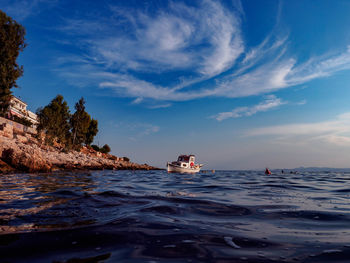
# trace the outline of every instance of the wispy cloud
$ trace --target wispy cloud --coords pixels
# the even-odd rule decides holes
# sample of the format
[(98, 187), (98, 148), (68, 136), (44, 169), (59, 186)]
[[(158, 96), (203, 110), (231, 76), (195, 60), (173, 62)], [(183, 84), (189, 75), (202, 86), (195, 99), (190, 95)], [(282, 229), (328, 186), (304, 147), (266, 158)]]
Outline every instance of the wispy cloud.
[(151, 125), (146, 125), (144, 126), (143, 127), (143, 131), (139, 134), (144, 135), (150, 135), (150, 134), (159, 132), (160, 128), (159, 126)]
[(33, 0), (29, 1), (25, 0), (6, 0), (0, 4), (3, 6), (1, 7), (5, 12), (16, 20), (18, 21), (22, 21), (26, 19), (28, 17), (32, 15), (35, 15), (41, 11), (42, 11), (41, 6), (41, 4), (44, 4), (46, 8), (47, 7), (51, 6), (56, 3), (57, 3), (57, 0)]
[(111, 122), (111, 124), (110, 125), (119, 130), (121, 130), (127, 133), (128, 134), (128, 138), (133, 141), (136, 141), (145, 137), (151, 135), (160, 131), (160, 127), (156, 125), (148, 123), (140, 122), (121, 123), (117, 123)]
[(173, 105), (170, 103), (155, 103), (152, 101), (148, 101), (150, 100), (145, 101), (142, 97), (139, 97), (132, 101), (132, 104), (139, 104), (143, 103), (149, 106), (146, 108), (153, 109), (167, 108)]
[(296, 58), (286, 56), (286, 42), (287, 38), (283, 38), (269, 44), (270, 39), (266, 39), (260, 46), (251, 50), (246, 56), (242, 62), (242, 66), (235, 72), (218, 80), (218, 86), (212, 90), (212, 95), (227, 97), (243, 97), (253, 95), (265, 94), (274, 91), (306, 83), (311, 80), (329, 76), (339, 71), (350, 69), (350, 46), (344, 51), (334, 55), (324, 55), (320, 57), (313, 57), (303, 63), (298, 63)]
[(333, 120), (326, 121), (322, 122), (308, 123), (300, 123), (281, 125), (265, 127), (253, 129), (246, 131), (245, 136), (272, 136), (274, 141), (290, 142), (292, 143), (296, 142), (304, 144), (311, 142), (320, 141), (324, 143), (335, 144), (339, 146), (350, 146), (350, 112), (348, 112), (338, 116)]
[[(80, 61), (61, 60), (59, 70), (64, 77), (82, 84), (80, 79), (89, 76), (90, 82), (85, 82), (110, 90), (117, 96), (136, 98), (135, 102), (142, 102), (137, 98), (166, 101), (182, 101), (208, 97), (224, 97), (233, 98), (264, 94), (306, 83), (314, 79), (326, 77), (342, 70), (350, 69), (350, 47), (336, 53), (313, 57), (305, 61), (299, 61), (297, 55), (290, 54), (288, 47), (290, 43), (287, 34), (281, 36), (271, 33), (256, 47), (249, 47), (245, 44), (241, 34), (244, 11), (239, 1), (234, 1), (236, 8), (230, 9), (216, 1), (206, 0), (189, 5), (177, 2), (170, 2), (166, 8), (150, 13), (146, 11), (123, 9), (116, 6), (108, 6), (111, 16), (98, 18), (93, 21), (87, 18), (69, 18), (58, 29), (68, 35), (79, 37), (79, 47), (84, 51)], [(166, 79), (163, 83), (160, 79)]]
[[(243, 43), (241, 38), (239, 18), (233, 13), (223, 8), (220, 4), (209, 0), (199, 2), (198, 7), (190, 7), (180, 3), (170, 2), (167, 10), (159, 10), (154, 14), (132, 10), (124, 10), (114, 6), (109, 7), (113, 15), (110, 19), (101, 18), (93, 22), (81, 18), (77, 19), (70, 18), (66, 20), (64, 25), (57, 27), (61, 31), (71, 35), (86, 36), (85, 40), (89, 43), (89, 52), (95, 56), (98, 60), (103, 61), (110, 67), (118, 69), (152, 72), (161, 72), (179, 69), (191, 69), (194, 73), (212, 76), (220, 73), (230, 68), (238, 57), (243, 51)], [(128, 32), (122, 31), (120, 25), (122, 18), (124, 27), (129, 28)]]
[(172, 104), (171, 103), (167, 103), (165, 104), (160, 104), (149, 106), (150, 109), (154, 109), (167, 108), (172, 106)]
[(143, 100), (143, 98), (141, 97), (139, 97), (135, 99), (132, 103), (133, 104), (140, 104)]
[(240, 107), (236, 108), (231, 111), (218, 113), (218, 114), (212, 117), (218, 121), (222, 121), (229, 118), (239, 118), (245, 116), (251, 116), (259, 112), (263, 112), (274, 109), (286, 103), (287, 102), (284, 102), (279, 98), (273, 95), (269, 95), (271, 96), (266, 96), (265, 100), (262, 102), (256, 105), (249, 107)]
[(350, 69), (350, 44), (345, 51), (339, 54), (331, 56), (324, 55), (320, 57), (313, 57), (304, 63), (298, 66), (295, 66), (287, 77), (286, 81), (290, 86), (304, 83), (313, 79), (330, 76), (331, 75), (338, 71)]
[(132, 136), (132, 134), (130, 134), (129, 139), (133, 141), (136, 141), (143, 138), (143, 137), (148, 136), (155, 133), (159, 132), (160, 128), (159, 126), (154, 125), (146, 123), (136, 123), (138, 124), (133, 124), (131, 128), (134, 132)]
[(298, 102), (294, 103), (297, 105), (304, 105), (308, 102), (305, 100), (305, 99)]

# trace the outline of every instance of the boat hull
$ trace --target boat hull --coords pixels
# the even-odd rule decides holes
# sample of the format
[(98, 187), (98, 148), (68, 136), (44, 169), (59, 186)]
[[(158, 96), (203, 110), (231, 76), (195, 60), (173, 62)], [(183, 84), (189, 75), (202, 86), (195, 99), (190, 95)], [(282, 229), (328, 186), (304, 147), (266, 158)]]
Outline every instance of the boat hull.
[(180, 166), (169, 163), (167, 165), (167, 171), (170, 173), (196, 173), (200, 172), (201, 167), (193, 168), (180, 167)]

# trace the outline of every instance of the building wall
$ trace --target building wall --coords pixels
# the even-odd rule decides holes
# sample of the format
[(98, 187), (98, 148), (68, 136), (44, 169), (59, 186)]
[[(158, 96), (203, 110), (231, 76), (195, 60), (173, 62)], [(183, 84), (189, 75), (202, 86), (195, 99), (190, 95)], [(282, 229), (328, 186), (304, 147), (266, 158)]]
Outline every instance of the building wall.
[(15, 115), (19, 117), (25, 118), (30, 121), (34, 124), (34, 126), (38, 124), (38, 119), (36, 114), (28, 110), (27, 109), (27, 104), (18, 98), (14, 96), (13, 96), (10, 102), (9, 113), (13, 115)]
[(38, 118), (36, 114), (28, 110), (27, 113), (28, 111), (28, 117), (34, 124), (38, 124)]

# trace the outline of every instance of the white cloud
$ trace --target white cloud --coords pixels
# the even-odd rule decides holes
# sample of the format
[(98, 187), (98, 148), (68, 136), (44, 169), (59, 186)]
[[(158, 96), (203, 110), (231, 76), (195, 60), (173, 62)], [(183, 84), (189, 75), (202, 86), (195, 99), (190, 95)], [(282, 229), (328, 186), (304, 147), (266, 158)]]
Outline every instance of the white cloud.
[(167, 103), (157, 104), (154, 103), (149, 101), (145, 101), (142, 97), (139, 97), (132, 101), (132, 104), (139, 104), (143, 103), (145, 104), (149, 104), (149, 106), (147, 106), (147, 108), (152, 109), (158, 109), (171, 107), (172, 105), (171, 103)]
[(223, 112), (216, 114), (218, 115), (213, 116), (217, 121), (221, 121), (230, 118), (237, 118), (245, 116), (251, 116), (259, 112), (264, 112), (269, 110), (274, 109), (286, 103), (287, 102), (284, 102), (279, 98), (273, 95), (269, 95), (271, 96), (266, 96), (265, 100), (262, 102), (256, 105), (249, 107), (240, 107), (236, 108), (229, 112)]
[(153, 109), (167, 108), (172, 106), (172, 104), (170, 103), (165, 103), (167, 104), (163, 104), (153, 105), (148, 108)]
[(245, 136), (272, 136), (275, 141), (294, 142), (303, 143), (303, 144), (311, 142), (320, 141), (324, 143), (335, 144), (341, 146), (350, 146), (350, 112), (347, 112), (338, 116), (333, 120), (326, 121), (322, 122), (308, 123), (300, 123), (281, 125), (272, 126), (253, 129), (245, 132)]
[(100, 88), (112, 88), (116, 94), (121, 95), (126, 94), (127, 96), (136, 97), (150, 98), (158, 100), (165, 100), (171, 97), (172, 93), (169, 89), (154, 85), (152, 83), (138, 79), (131, 77), (133, 76), (125, 75), (115, 74), (110, 81), (100, 83)]
[(205, 58), (203, 62), (203, 67), (200, 71), (205, 75), (213, 76), (221, 73), (230, 68), (238, 57), (244, 50), (243, 41), (240, 35), (240, 23), (239, 19), (231, 14), (220, 5), (220, 4), (209, 1), (205, 1), (206, 5), (203, 14), (201, 14), (200, 21), (205, 21), (206, 30), (209, 34), (209, 44), (210, 42), (214, 50), (209, 55), (205, 55)]
[(140, 104), (143, 100), (143, 98), (141, 97), (139, 97), (135, 99), (132, 103), (135, 104)]
[(123, 122), (115, 123), (111, 120), (110, 125), (122, 132), (126, 133), (130, 140), (136, 141), (143, 138), (144, 137), (151, 135), (160, 131), (160, 127), (156, 125), (148, 123), (140, 122), (135, 122), (125, 123)]
[[(222, 97), (235, 98), (269, 93), (282, 89), (306, 83), (314, 79), (329, 76), (339, 71), (350, 69), (350, 46), (346, 51), (310, 58), (304, 63), (288, 52), (288, 35), (276, 36), (271, 33), (257, 47), (247, 48), (241, 35), (243, 10), (241, 4), (236, 4), (238, 10), (234, 11), (215, 1), (204, 0), (190, 6), (177, 2), (170, 2), (167, 9), (158, 10), (152, 14), (140, 11), (121, 9), (116, 6), (109, 7), (114, 16), (93, 20), (68, 18), (65, 25), (58, 28), (69, 35), (79, 35), (79, 45), (84, 49), (84, 57), (68, 65), (63, 60), (60, 69), (62, 75), (82, 85), (86, 83), (96, 84), (101, 88), (112, 90), (116, 96), (134, 97), (135, 102), (141, 102), (139, 98), (164, 101), (182, 101), (208, 97)], [(84, 78), (93, 79), (92, 82), (80, 80)], [(166, 79), (165, 84), (160, 84), (159, 79)]]
[(302, 84), (317, 78), (327, 77), (339, 71), (350, 69), (350, 47), (345, 51), (337, 54), (319, 57), (313, 57), (304, 63), (298, 64), (296, 59), (286, 56), (285, 42), (286, 38), (268, 45), (265, 41), (258, 47), (251, 50), (243, 60), (242, 67), (235, 72), (219, 81), (219, 85), (212, 92), (213, 95), (227, 97), (241, 97), (262, 94)]
[[(59, 30), (70, 35), (86, 36), (85, 41), (89, 43), (88, 50), (93, 56), (106, 63), (110, 68), (151, 72), (162, 72), (180, 69), (189, 69), (198, 75), (212, 76), (223, 72), (231, 67), (237, 58), (243, 51), (243, 44), (240, 32), (240, 21), (237, 14), (230, 12), (218, 3), (210, 0), (196, 2), (199, 6), (195, 7), (187, 6), (181, 3), (171, 2), (167, 10), (159, 10), (154, 14), (132, 10), (124, 10), (115, 6), (109, 7), (114, 16), (109, 20), (105, 18), (96, 20), (77, 19), (69, 18), (63, 26), (58, 26)], [(124, 17), (123, 26), (128, 28), (127, 32), (120, 30), (120, 19)]]
[(308, 102), (305, 100), (305, 99), (298, 102), (296, 102), (296, 105), (304, 105)]
[(129, 139), (136, 141), (143, 138), (143, 137), (148, 136), (155, 133), (159, 132), (160, 128), (161, 127), (152, 124), (144, 123), (133, 123), (135, 124), (130, 124), (128, 125), (131, 132), (129, 135), (130, 135)]
[(18, 21), (22, 21), (26, 19), (28, 17), (32, 15), (36, 15), (38, 13), (42, 11), (42, 7), (41, 4), (45, 5), (45, 7), (49, 7), (58, 2), (56, 1), (58, 0), (33, 0), (29, 1), (25, 0), (8, 0), (10, 1), (5, 0), (2, 4), (2, 8), (5, 12), (16, 20)]
[(143, 132), (142, 130), (141, 135), (149, 135), (153, 133), (157, 133), (160, 129), (160, 127), (152, 125), (147, 125), (146, 127), (145, 125)]
[[(69, 35), (79, 36), (79, 45), (85, 49), (85, 58), (72, 67), (65, 66), (69, 75), (62, 71), (62, 76), (72, 75), (72, 69), (85, 76), (92, 72), (104, 71), (112, 72), (117, 75), (123, 75), (123, 81), (101, 76), (99, 87), (108, 87), (120, 95), (135, 97), (135, 90), (144, 90), (145, 98), (150, 98), (158, 100), (187, 100), (207, 96), (197, 92), (179, 92), (184, 88), (220, 74), (231, 67), (244, 50), (240, 29), (240, 21), (239, 14), (225, 8), (218, 2), (207, 0), (197, 2), (197, 7), (171, 1), (167, 10), (159, 10), (154, 14), (132, 10), (124, 10), (115, 6), (109, 7), (115, 16), (111, 19), (103, 18), (91, 20), (81, 18), (77, 19), (72, 18), (66, 19), (66, 24), (57, 27), (57, 29)], [(167, 79), (174, 84), (163, 87), (141, 78), (135, 76), (134, 72), (144, 72), (152, 74), (159, 74), (179, 70), (185, 70), (191, 72), (192, 76), (177, 75), (172, 79)], [(79, 70), (83, 63), (91, 65), (96, 68), (88, 72)], [(120, 23), (129, 30), (120, 31)]]
[(350, 46), (348, 46), (346, 50), (339, 54), (331, 56), (313, 57), (306, 62), (298, 66), (295, 66), (289, 75), (288, 75), (286, 80), (289, 86), (301, 84), (316, 78), (326, 77), (331, 75), (338, 71), (350, 69)]
[(234, 98), (237, 97), (242, 97), (261, 94), (268, 93), (283, 88), (287, 87), (288, 85), (285, 79), (287, 75), (291, 72), (295, 60), (288, 60), (282, 62), (277, 65), (273, 62), (269, 63), (240, 75), (233, 75), (229, 76), (222, 80), (220, 84), (216, 88), (212, 90), (212, 94), (217, 96), (230, 97)]

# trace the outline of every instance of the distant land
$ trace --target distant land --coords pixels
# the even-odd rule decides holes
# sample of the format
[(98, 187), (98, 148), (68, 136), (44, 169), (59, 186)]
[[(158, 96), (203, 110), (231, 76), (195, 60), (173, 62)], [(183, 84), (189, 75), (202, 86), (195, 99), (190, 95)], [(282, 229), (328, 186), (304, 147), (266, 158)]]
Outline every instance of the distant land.
[(350, 172), (350, 168), (339, 168), (321, 167), (297, 167), (299, 168), (289, 169), (283, 169), (285, 168), (277, 169), (272, 169), (272, 171), (275, 171), (282, 170), (287, 173), (291, 171), (302, 172)]

